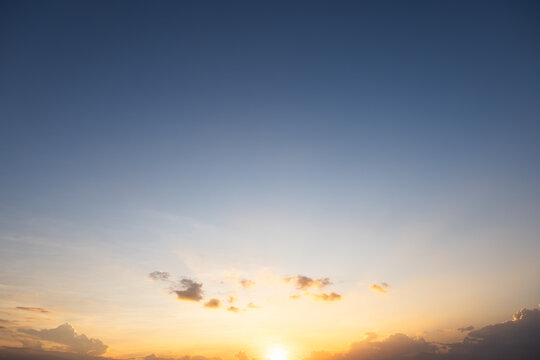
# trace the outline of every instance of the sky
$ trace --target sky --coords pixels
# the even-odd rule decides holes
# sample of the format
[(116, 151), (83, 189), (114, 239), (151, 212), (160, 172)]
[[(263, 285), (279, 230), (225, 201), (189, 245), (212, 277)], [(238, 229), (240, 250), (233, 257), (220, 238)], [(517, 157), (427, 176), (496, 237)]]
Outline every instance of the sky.
[[(531, 1), (32, 1), (0, 1), (0, 357), (65, 356), (57, 352), (104, 358), (283, 360), (355, 360), (393, 356), (404, 351), (452, 356), (468, 353), (472, 338), (487, 341), (493, 336), (540, 334), (540, 120), (540, 6)], [(507, 354), (515, 350), (506, 348), (494, 353)]]

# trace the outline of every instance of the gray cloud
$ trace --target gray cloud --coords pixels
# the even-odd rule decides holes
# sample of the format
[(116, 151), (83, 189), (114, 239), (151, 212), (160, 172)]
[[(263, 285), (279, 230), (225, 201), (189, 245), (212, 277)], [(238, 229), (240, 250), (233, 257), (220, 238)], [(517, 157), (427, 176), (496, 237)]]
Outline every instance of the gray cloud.
[(18, 329), (19, 332), (30, 336), (36, 339), (49, 341), (66, 346), (67, 350), (81, 354), (94, 355), (99, 355), (104, 354), (108, 346), (98, 339), (92, 339), (83, 334), (77, 334), (71, 325), (66, 323), (53, 329), (44, 329), (40, 330), (28, 329)]
[(25, 311), (41, 313), (48, 314), (52, 314), (52, 312), (48, 310), (42, 308), (36, 307), (16, 307), (16, 309)]
[(312, 279), (312, 278), (303, 275), (299, 275), (283, 279), (286, 283), (293, 282), (298, 290), (306, 290), (312, 287), (317, 287), (315, 288), (321, 289), (327, 286), (332, 284), (329, 278)]
[(202, 283), (198, 283), (190, 279), (182, 279), (176, 284), (170, 290), (175, 293), (180, 300), (193, 301), (199, 301), (203, 299), (202, 292)]
[(154, 271), (149, 274), (149, 277), (154, 280), (168, 281), (170, 277), (170, 275), (168, 272), (160, 271)]

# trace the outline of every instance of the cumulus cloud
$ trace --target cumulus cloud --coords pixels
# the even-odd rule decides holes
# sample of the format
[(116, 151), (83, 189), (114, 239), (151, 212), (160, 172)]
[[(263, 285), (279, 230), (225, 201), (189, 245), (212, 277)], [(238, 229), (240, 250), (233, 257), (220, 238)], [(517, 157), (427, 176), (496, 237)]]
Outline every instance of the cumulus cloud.
[(168, 281), (170, 277), (170, 275), (168, 272), (162, 271), (154, 271), (149, 274), (149, 277), (154, 280)]
[(312, 279), (312, 278), (302, 275), (297, 275), (297, 276), (285, 278), (286, 279), (282, 279), (287, 283), (293, 282), (298, 290), (306, 290), (312, 287), (317, 287), (315, 288), (321, 289), (327, 286), (332, 284), (329, 278)]
[(211, 298), (213, 299), (209, 299), (204, 305), (205, 307), (210, 308), (219, 308), (220, 306), (220, 300), (215, 298)]
[(381, 293), (386, 293), (388, 292), (387, 288), (390, 286), (387, 283), (383, 282), (380, 285), (376, 284), (371, 284), (369, 288), (373, 291)]
[(247, 288), (245, 289), (252, 287), (256, 285), (256, 282), (252, 280), (247, 279), (243, 279), (239, 281), (239, 282), (243, 288)]
[(108, 346), (98, 339), (89, 338), (83, 334), (77, 334), (71, 325), (66, 323), (53, 329), (44, 329), (40, 330), (30, 329), (18, 329), (19, 332), (30, 336), (36, 339), (48, 341), (67, 346), (67, 350), (81, 354), (94, 355), (100, 355), (106, 352)]
[(199, 301), (203, 299), (202, 292), (202, 284), (186, 278), (181, 280), (171, 288), (171, 291), (175, 293), (180, 300), (193, 301)]
[(39, 313), (48, 314), (52, 314), (52, 312), (48, 310), (38, 307), (16, 307), (16, 309), (26, 311)]
[[(394, 334), (381, 341), (375, 333), (366, 333), (365, 340), (352, 344), (348, 352), (333, 354), (326, 352), (314, 352), (308, 360), (505, 360), (510, 359), (531, 360), (540, 358), (540, 312), (537, 308), (533, 310), (523, 309), (513, 315), (513, 320), (502, 323), (487, 326), (470, 332), (466, 338), (461, 342), (443, 345), (426, 341), (420, 337), (411, 338), (403, 334)], [(470, 326), (462, 329), (470, 329)]]

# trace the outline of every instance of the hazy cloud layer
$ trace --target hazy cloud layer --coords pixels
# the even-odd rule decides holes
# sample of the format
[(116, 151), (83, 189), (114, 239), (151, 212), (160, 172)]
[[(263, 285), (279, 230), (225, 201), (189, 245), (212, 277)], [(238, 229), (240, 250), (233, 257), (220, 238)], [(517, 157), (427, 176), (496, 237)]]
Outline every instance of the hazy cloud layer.
[(16, 309), (26, 311), (40, 313), (48, 314), (52, 314), (52, 312), (48, 310), (42, 308), (36, 307), (16, 307)]
[(95, 355), (99, 355), (104, 354), (108, 346), (98, 339), (92, 339), (83, 334), (77, 334), (71, 325), (66, 323), (53, 329), (33, 330), (35, 329), (18, 329), (18, 331), (37, 339), (49, 341), (66, 346), (68, 351), (70, 351), (82, 354)]
[(182, 279), (170, 289), (175, 293), (180, 300), (193, 301), (199, 301), (203, 299), (202, 292), (202, 284), (194, 281), (190, 279)]
[(468, 326), (466, 327), (462, 327), (457, 329), (458, 331), (462, 333), (474, 330), (474, 326)]

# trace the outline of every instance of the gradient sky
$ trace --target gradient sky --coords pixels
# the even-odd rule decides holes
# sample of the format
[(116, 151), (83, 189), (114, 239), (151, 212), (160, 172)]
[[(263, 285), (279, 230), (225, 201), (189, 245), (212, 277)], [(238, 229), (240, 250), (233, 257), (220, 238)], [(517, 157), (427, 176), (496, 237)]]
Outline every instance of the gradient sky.
[[(149, 353), (219, 355), (227, 359), (240, 350), (260, 359), (277, 347), (296, 360), (315, 350), (341, 351), (368, 332), (418, 334), (436, 340), (460, 335), (444, 330), (505, 320), (515, 309), (538, 306), (540, 298), (540, 25), (540, 7), (533, 1), (283, 1), (124, 1), (1, 1), (0, 12), (0, 309), (3, 318), (28, 328), (53, 328), (68, 321), (76, 330), (106, 342), (109, 356), (141, 356)], [(148, 278), (151, 271), (169, 271), (171, 280), (184, 277), (203, 284), (204, 301), (182, 301), (169, 291), (170, 284)], [(303, 293), (282, 279), (299, 275), (333, 282), (298, 299), (288, 298)], [(318, 301), (318, 291), (341, 294), (340, 301)], [(238, 298), (239, 313), (224, 310), (229, 296)], [(221, 309), (207, 309), (202, 304), (211, 297), (222, 300)], [(16, 307), (42, 308), (50, 313), (37, 313)], [(255, 286), (242, 288), (241, 279), (254, 280)]]

